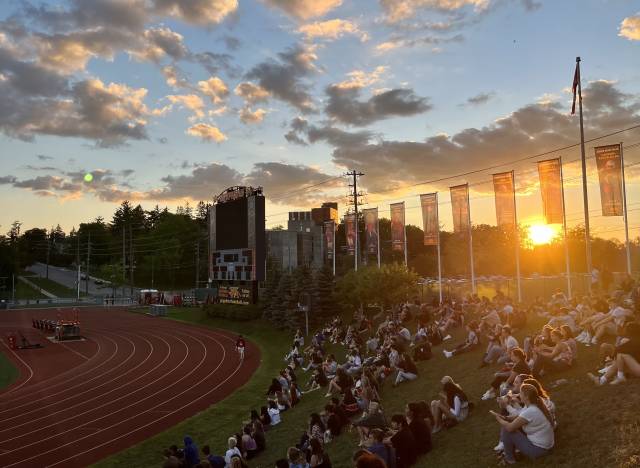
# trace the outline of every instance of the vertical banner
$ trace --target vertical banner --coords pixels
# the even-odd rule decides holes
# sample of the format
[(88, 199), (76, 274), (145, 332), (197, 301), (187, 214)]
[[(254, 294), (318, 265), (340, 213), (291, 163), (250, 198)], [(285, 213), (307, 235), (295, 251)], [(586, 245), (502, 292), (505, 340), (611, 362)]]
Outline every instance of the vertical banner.
[(379, 236), (378, 227), (378, 209), (376, 208), (363, 209), (363, 211), (365, 234), (366, 239), (365, 244), (366, 253), (369, 255), (378, 255)]
[(324, 231), (325, 245), (326, 259), (330, 261), (333, 260), (334, 251), (335, 235), (335, 221), (324, 221)]
[(497, 226), (510, 230), (514, 229), (516, 224), (514, 180), (513, 171), (493, 174), (493, 179), (497, 224)]
[(564, 207), (562, 177), (562, 169), (561, 160), (560, 158), (542, 161), (537, 162), (539, 176), (541, 193), (543, 205), (543, 213), (547, 224), (562, 224), (564, 219)]
[(405, 251), (405, 205), (403, 201), (399, 203), (390, 204), (391, 218), (391, 226), (392, 248), (393, 251)]
[(452, 209), (454, 232), (468, 232), (470, 228), (469, 221), (470, 217), (469, 206), (469, 197), (468, 184), (461, 185), (450, 187), (450, 193)]
[(622, 166), (621, 161), (621, 150), (619, 144), (595, 147), (595, 154), (599, 178), (601, 199), (602, 213), (603, 216), (623, 216), (623, 210)]
[(439, 241), (439, 227), (438, 212), (437, 193), (431, 193), (429, 194), (421, 194), (420, 199), (422, 211), (424, 239), (424, 245), (438, 245)]
[(349, 255), (355, 255), (356, 233), (356, 221), (355, 214), (351, 213), (352, 214), (345, 214), (345, 230), (347, 245), (347, 250)]

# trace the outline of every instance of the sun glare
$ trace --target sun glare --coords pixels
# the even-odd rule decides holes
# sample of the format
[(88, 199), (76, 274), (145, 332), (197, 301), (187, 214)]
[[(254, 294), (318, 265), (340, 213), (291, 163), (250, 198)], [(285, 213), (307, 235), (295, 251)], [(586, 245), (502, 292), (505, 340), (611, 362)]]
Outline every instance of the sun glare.
[(542, 245), (550, 243), (556, 235), (556, 231), (551, 225), (541, 224), (530, 226), (529, 231), (529, 237), (533, 245)]

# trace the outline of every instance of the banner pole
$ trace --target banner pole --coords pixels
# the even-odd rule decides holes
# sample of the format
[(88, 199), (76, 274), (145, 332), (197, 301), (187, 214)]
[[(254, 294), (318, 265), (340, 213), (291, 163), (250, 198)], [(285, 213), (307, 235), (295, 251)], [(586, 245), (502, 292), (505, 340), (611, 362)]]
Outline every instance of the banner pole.
[(567, 231), (566, 213), (565, 204), (564, 189), (563, 176), (562, 159), (558, 158), (560, 165), (560, 173), (561, 191), (562, 199), (563, 221), (564, 240), (565, 248), (565, 258), (566, 266), (567, 284), (568, 298), (571, 299), (572, 297), (572, 286), (571, 277), (570, 262), (568, 242)]
[(437, 242), (437, 249), (438, 271), (439, 293), (440, 304), (444, 303), (443, 302), (442, 275), (441, 262), (441, 248), (440, 243), (441, 239), (440, 235), (439, 216), (438, 194), (436, 191), (436, 217), (438, 237)]
[(629, 236), (628, 219), (627, 205), (626, 188), (625, 174), (624, 163), (623, 148), (623, 144), (621, 141), (620, 146), (620, 154), (622, 178), (623, 206), (623, 213), (625, 233), (626, 255), (627, 274), (630, 276), (632, 272), (631, 255)]
[(332, 222), (333, 236), (333, 245), (332, 247), (333, 251), (332, 258), (332, 263), (333, 275), (335, 278), (336, 272), (336, 225), (335, 221)]
[(407, 237), (406, 232), (406, 210), (404, 202), (403, 203), (403, 221), (404, 245), (404, 259), (405, 267), (409, 268), (408, 267)]
[(376, 217), (377, 225), (376, 232), (378, 240), (377, 243), (377, 263), (379, 269), (381, 266), (381, 250), (380, 245), (381, 243), (379, 225), (379, 212), (376, 207)]
[(470, 268), (472, 288), (472, 293), (475, 294), (476, 292), (476, 285), (474, 265), (473, 248), (472, 230), (470, 210), (469, 188), (467, 183), (467, 201), (468, 223), (468, 230), (469, 246), (470, 264)]
[[(583, 199), (584, 210), (585, 230), (586, 263), (587, 275), (591, 275), (592, 271), (592, 263), (590, 239), (589, 206), (588, 201), (587, 178), (585, 147), (584, 137), (583, 116), (583, 111), (581, 91), (580, 57), (576, 57), (576, 63), (578, 74), (578, 91), (580, 130), (581, 154), (582, 177)], [(591, 281), (589, 281), (589, 291), (591, 291)]]
[(522, 302), (521, 280), (520, 263), (520, 242), (518, 220), (517, 216), (516, 197), (515, 175), (513, 169), (511, 173), (513, 192), (514, 220), (515, 246), (516, 271), (517, 285), (518, 302)]

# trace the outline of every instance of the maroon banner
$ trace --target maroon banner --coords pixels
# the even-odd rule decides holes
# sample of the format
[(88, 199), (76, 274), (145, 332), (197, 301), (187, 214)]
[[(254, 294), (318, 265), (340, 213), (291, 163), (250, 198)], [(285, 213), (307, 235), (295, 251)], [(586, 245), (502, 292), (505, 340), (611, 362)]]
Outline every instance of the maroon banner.
[(324, 221), (324, 230), (325, 248), (326, 256), (327, 260), (332, 260), (334, 254), (335, 232), (335, 221)]
[(461, 185), (450, 187), (450, 193), (452, 209), (454, 232), (468, 232), (470, 228), (469, 194), (468, 184)]
[(366, 239), (365, 238), (366, 253), (373, 255), (377, 255), (378, 253), (379, 238), (378, 221), (378, 208), (363, 209), (365, 233)]
[(424, 239), (424, 245), (438, 245), (439, 241), (439, 231), (438, 208), (438, 204), (437, 193), (432, 193), (428, 194), (421, 194), (420, 197), (422, 212)]
[(349, 255), (355, 255), (356, 231), (355, 214), (351, 214), (345, 214), (345, 230), (347, 245), (347, 250)]
[(405, 247), (405, 206), (404, 202), (390, 204), (391, 218), (392, 251), (404, 251)]
[(600, 187), (602, 214), (604, 216), (623, 216), (623, 210), (622, 164), (621, 155), (621, 149), (619, 144), (595, 147), (595, 154), (598, 171)]
[(562, 176), (562, 167), (560, 158), (537, 162), (543, 206), (543, 213), (547, 224), (562, 224), (564, 220)]
[(493, 179), (497, 225), (506, 229), (511, 229), (515, 228), (516, 218), (514, 177), (513, 171), (494, 174)]

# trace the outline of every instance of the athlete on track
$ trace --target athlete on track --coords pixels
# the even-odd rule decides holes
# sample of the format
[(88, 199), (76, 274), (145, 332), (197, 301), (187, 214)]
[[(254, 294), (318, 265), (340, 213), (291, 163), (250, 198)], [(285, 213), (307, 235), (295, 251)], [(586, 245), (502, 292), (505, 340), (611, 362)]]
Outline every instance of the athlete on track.
[(240, 357), (240, 360), (244, 360), (245, 348), (246, 344), (244, 338), (240, 335), (239, 334), (236, 343), (236, 348)]

